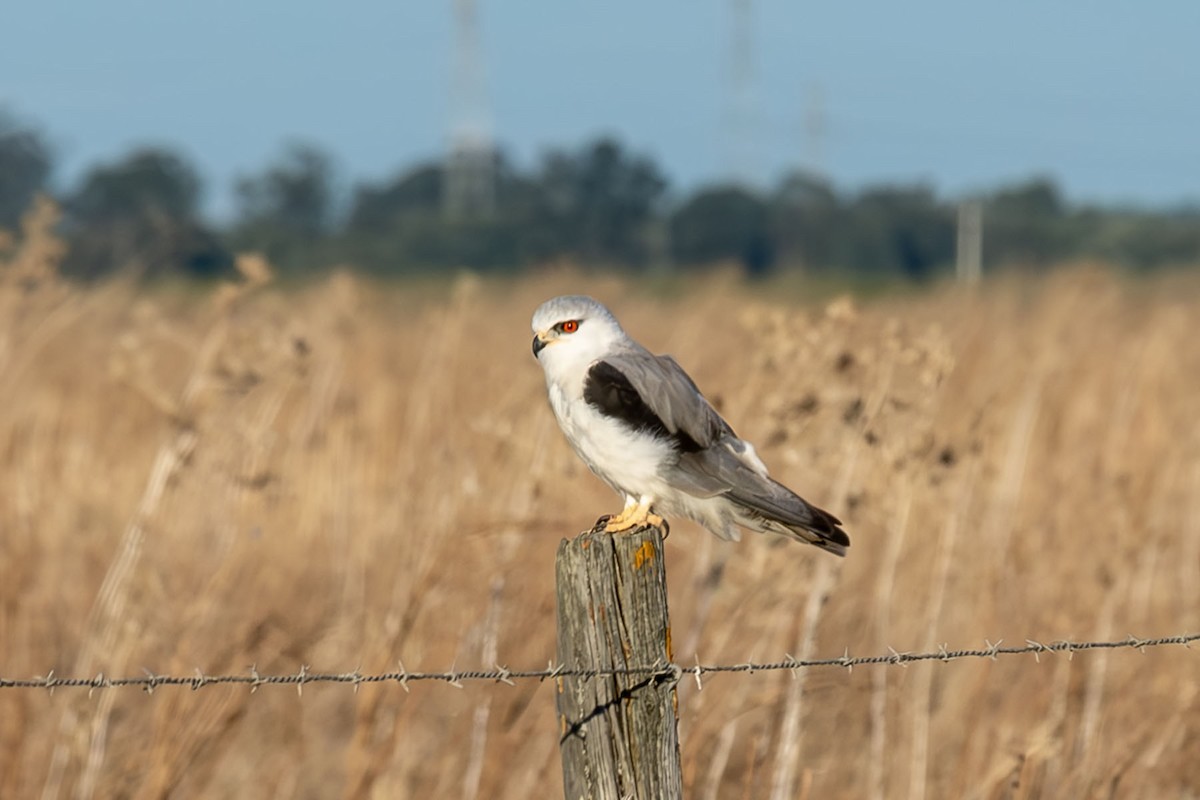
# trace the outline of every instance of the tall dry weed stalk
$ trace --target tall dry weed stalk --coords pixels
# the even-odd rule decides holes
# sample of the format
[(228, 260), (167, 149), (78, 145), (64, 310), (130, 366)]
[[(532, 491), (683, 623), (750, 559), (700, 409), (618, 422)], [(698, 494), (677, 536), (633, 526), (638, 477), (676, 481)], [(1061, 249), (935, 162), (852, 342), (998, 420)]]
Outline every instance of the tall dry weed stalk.
[[(168, 486), (191, 456), (198, 442), (198, 416), (203, 410), (204, 396), (214, 379), (213, 371), (229, 336), (231, 316), (248, 293), (270, 281), (270, 271), (260, 256), (242, 255), (236, 261), (243, 280), (237, 284), (221, 284), (216, 296), (216, 316), (203, 338), (181, 392), (175, 396), (155, 385), (153, 376), (118, 358), (113, 363), (115, 376), (143, 394), (150, 405), (165, 415), (172, 424), (172, 432), (157, 452), (143, 492), (108, 567), (88, 617), (82, 642), (72, 670), (76, 674), (91, 674), (102, 657), (108, 670), (125, 670), (135, 637), (121, 634), (129, 623), (127, 609), (130, 598), (130, 579), (137, 568), (147, 530), (157, 514)], [(104, 761), (109, 721), (115, 698), (105, 694), (91, 720), (91, 730), (76, 795), (88, 799), (96, 793), (99, 771)], [(48, 799), (60, 797), (63, 779), (79, 742), (77, 732), (81, 726), (77, 702), (63, 710), (59, 733), (42, 797)], [(140, 343), (133, 337), (122, 342), (123, 349), (133, 354), (134, 365)]]

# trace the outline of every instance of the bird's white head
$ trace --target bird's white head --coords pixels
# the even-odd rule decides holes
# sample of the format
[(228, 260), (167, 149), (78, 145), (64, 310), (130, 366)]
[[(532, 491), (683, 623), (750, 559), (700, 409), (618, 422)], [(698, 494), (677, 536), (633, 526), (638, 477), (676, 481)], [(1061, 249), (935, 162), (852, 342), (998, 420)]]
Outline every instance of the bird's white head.
[(531, 326), (534, 334), (532, 345), (533, 353), (544, 369), (548, 380), (565, 379), (576, 373), (581, 375), (595, 361), (611, 354), (629, 339), (615, 318), (607, 308), (592, 298), (584, 296), (560, 296), (544, 302), (534, 313)]

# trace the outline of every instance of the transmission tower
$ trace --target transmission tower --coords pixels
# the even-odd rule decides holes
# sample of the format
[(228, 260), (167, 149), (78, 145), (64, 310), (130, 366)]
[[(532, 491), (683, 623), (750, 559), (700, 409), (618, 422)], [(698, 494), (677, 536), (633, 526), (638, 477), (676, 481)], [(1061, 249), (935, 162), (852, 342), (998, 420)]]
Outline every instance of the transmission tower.
[(758, 176), (758, 127), (755, 79), (754, 24), (753, 0), (732, 0), (731, 17), (730, 77), (727, 116), (727, 167), (730, 178), (733, 182), (747, 186), (756, 185)]
[(806, 168), (815, 176), (826, 176), (827, 167), (825, 160), (825, 144), (828, 130), (824, 92), (821, 84), (815, 82), (808, 85), (806, 92), (803, 113), (804, 145), (804, 160)]
[(475, 0), (454, 0), (455, 33), (449, 154), (446, 160), (442, 202), (444, 215), (452, 219), (475, 219), (489, 217), (495, 209), (495, 165), (485, 72), (477, 9)]

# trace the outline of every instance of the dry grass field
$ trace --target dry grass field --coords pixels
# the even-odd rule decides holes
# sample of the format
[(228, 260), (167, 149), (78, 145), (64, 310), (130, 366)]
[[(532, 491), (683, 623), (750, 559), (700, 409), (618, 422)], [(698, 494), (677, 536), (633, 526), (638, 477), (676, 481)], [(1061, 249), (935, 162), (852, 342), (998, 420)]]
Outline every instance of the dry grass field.
[[(529, 354), (528, 316), (542, 298), (582, 290), (608, 301), (631, 332), (656, 351), (674, 353), (783, 482), (843, 517), (854, 544), (847, 559), (750, 534), (734, 545), (677, 522), (666, 547), (676, 659), (726, 663), (953, 647), (1177, 634), (1200, 630), (1200, 280), (1176, 275), (1135, 283), (1098, 268), (1074, 267), (1045, 280), (1002, 279), (975, 295), (949, 290), (863, 301), (807, 299), (793, 287), (771, 293), (716, 274), (679, 293), (564, 272), (501, 285), (464, 277), (451, 285), (395, 289), (340, 274), (319, 285), (285, 292), (269, 284), (264, 265), (246, 258), (242, 283), (209, 293), (66, 285), (54, 276), (59, 245), (44, 232), (47, 208), (0, 265), (0, 676), (230, 673), (364, 670), (545, 666), (554, 653), (553, 559), (557, 544), (618, 502), (570, 453), (545, 404), (541, 373)], [(1200, 652), (1170, 647), (894, 666), (720, 675), (680, 684), (680, 726), (689, 798), (1200, 797)], [(534, 798), (561, 794), (553, 686), (532, 683), (336, 686), (282, 687), (83, 691), (0, 690), (0, 797)]]

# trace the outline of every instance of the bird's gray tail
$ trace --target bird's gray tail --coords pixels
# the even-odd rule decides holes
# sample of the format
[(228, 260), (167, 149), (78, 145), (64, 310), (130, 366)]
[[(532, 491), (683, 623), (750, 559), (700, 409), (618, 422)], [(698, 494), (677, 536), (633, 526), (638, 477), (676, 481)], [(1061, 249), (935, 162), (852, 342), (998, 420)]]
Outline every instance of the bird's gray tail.
[(788, 536), (813, 545), (838, 556), (845, 556), (850, 543), (847, 533), (842, 529), (840, 520), (832, 514), (808, 502), (774, 480), (767, 477), (761, 491), (732, 491), (729, 496), (740, 505), (749, 518), (751, 527)]

